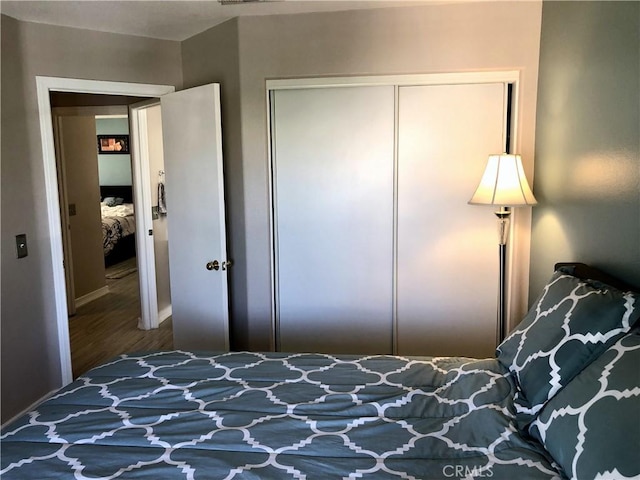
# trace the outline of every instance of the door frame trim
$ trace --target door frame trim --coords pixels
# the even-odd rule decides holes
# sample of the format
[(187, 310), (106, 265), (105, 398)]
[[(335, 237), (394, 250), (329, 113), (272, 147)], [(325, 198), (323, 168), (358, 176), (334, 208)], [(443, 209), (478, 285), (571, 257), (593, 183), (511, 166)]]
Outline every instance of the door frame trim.
[(287, 79), (266, 79), (266, 91), (288, 89), (341, 87), (354, 86), (389, 86), (393, 85), (404, 86), (416, 85), (416, 86), (462, 84), (489, 83), (519, 83), (521, 74), (520, 70), (499, 70), (495, 71), (415, 74), (381, 75), (342, 77), (295, 78)]
[(61, 229), (60, 206), (58, 196), (58, 187), (50, 96), (50, 92), (86, 93), (146, 97), (158, 97), (175, 91), (175, 87), (168, 85), (147, 84), (78, 79), (58, 77), (36, 76), (36, 87), (45, 183), (45, 192), (47, 208), (47, 228), (50, 240), (50, 252), (57, 331), (58, 337), (60, 379), (63, 386), (73, 381), (67, 307), (63, 250)]
[(151, 197), (147, 116), (147, 108), (160, 105), (160, 101), (156, 99), (151, 99), (128, 106), (131, 139), (132, 171), (134, 186), (134, 197), (135, 205), (138, 206), (136, 213), (136, 242), (138, 254), (140, 292), (141, 302), (141, 317), (138, 327), (143, 330), (158, 329), (159, 323), (155, 262), (155, 256), (154, 235), (149, 235), (145, 232), (153, 230), (153, 221), (151, 212), (152, 202), (147, 201)]

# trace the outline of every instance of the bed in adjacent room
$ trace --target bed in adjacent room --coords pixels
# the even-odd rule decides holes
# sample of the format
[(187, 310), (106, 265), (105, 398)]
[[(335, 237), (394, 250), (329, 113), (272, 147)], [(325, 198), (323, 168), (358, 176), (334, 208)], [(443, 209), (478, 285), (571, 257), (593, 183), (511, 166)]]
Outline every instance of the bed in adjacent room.
[(329, 355), (316, 353), (194, 352), (179, 351), (127, 354), (88, 372), (25, 415), (5, 427), (0, 438), (2, 453), (0, 474), (7, 479), (21, 478), (318, 479), (558, 478), (625, 478), (640, 475), (637, 447), (640, 441), (640, 333), (636, 325), (640, 312), (640, 294), (577, 276), (575, 267), (565, 267), (555, 273), (524, 320), (497, 349), (497, 358), (426, 357)]
[(128, 259), (134, 257), (136, 253), (135, 244), (135, 216), (131, 186), (100, 186), (101, 196), (101, 208), (103, 243), (103, 248), (106, 266), (110, 266)]

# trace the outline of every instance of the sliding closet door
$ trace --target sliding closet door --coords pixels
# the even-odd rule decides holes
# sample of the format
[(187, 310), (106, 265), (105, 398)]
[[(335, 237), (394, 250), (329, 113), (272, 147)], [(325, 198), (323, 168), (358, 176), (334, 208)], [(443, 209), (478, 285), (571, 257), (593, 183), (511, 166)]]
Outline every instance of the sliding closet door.
[(503, 151), (505, 126), (505, 84), (462, 85), (399, 87), (399, 122), (397, 314), (397, 334), (398, 354), (422, 355), (492, 356), (496, 345), (496, 302), (498, 273), (497, 231), (493, 209), (467, 205), (482, 174), (488, 154)]
[(272, 133), (276, 251), (276, 301), (278, 344), (280, 351), (299, 351), (367, 353), (390, 353), (392, 347), (393, 187), (394, 121), (394, 87), (376, 86), (289, 90), (277, 90), (272, 95)]

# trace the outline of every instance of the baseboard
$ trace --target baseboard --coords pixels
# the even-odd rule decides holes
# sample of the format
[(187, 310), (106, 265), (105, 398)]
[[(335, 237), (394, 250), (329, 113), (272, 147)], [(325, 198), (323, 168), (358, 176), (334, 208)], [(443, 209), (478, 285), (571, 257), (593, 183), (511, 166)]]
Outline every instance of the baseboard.
[(159, 325), (161, 323), (170, 317), (171, 317), (172, 313), (172, 307), (173, 306), (169, 305), (168, 306), (158, 311), (158, 321)]
[(54, 389), (43, 396), (24, 409), (19, 413), (15, 415), (1, 425), (0, 424), (0, 429), (4, 429), (8, 425), (32, 410), (50, 397), (58, 391), (58, 389)]
[(80, 307), (107, 294), (109, 293), (109, 287), (106, 285), (80, 297), (75, 299), (75, 304), (76, 308)]

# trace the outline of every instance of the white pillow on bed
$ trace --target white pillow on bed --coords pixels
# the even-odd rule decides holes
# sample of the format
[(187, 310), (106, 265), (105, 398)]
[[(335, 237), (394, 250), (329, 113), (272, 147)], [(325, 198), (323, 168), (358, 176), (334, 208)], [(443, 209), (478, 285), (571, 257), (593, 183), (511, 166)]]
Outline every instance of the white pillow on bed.
[(133, 204), (125, 204), (114, 206), (103, 205), (101, 207), (101, 212), (103, 217), (122, 217), (129, 216), (134, 214), (134, 208)]

